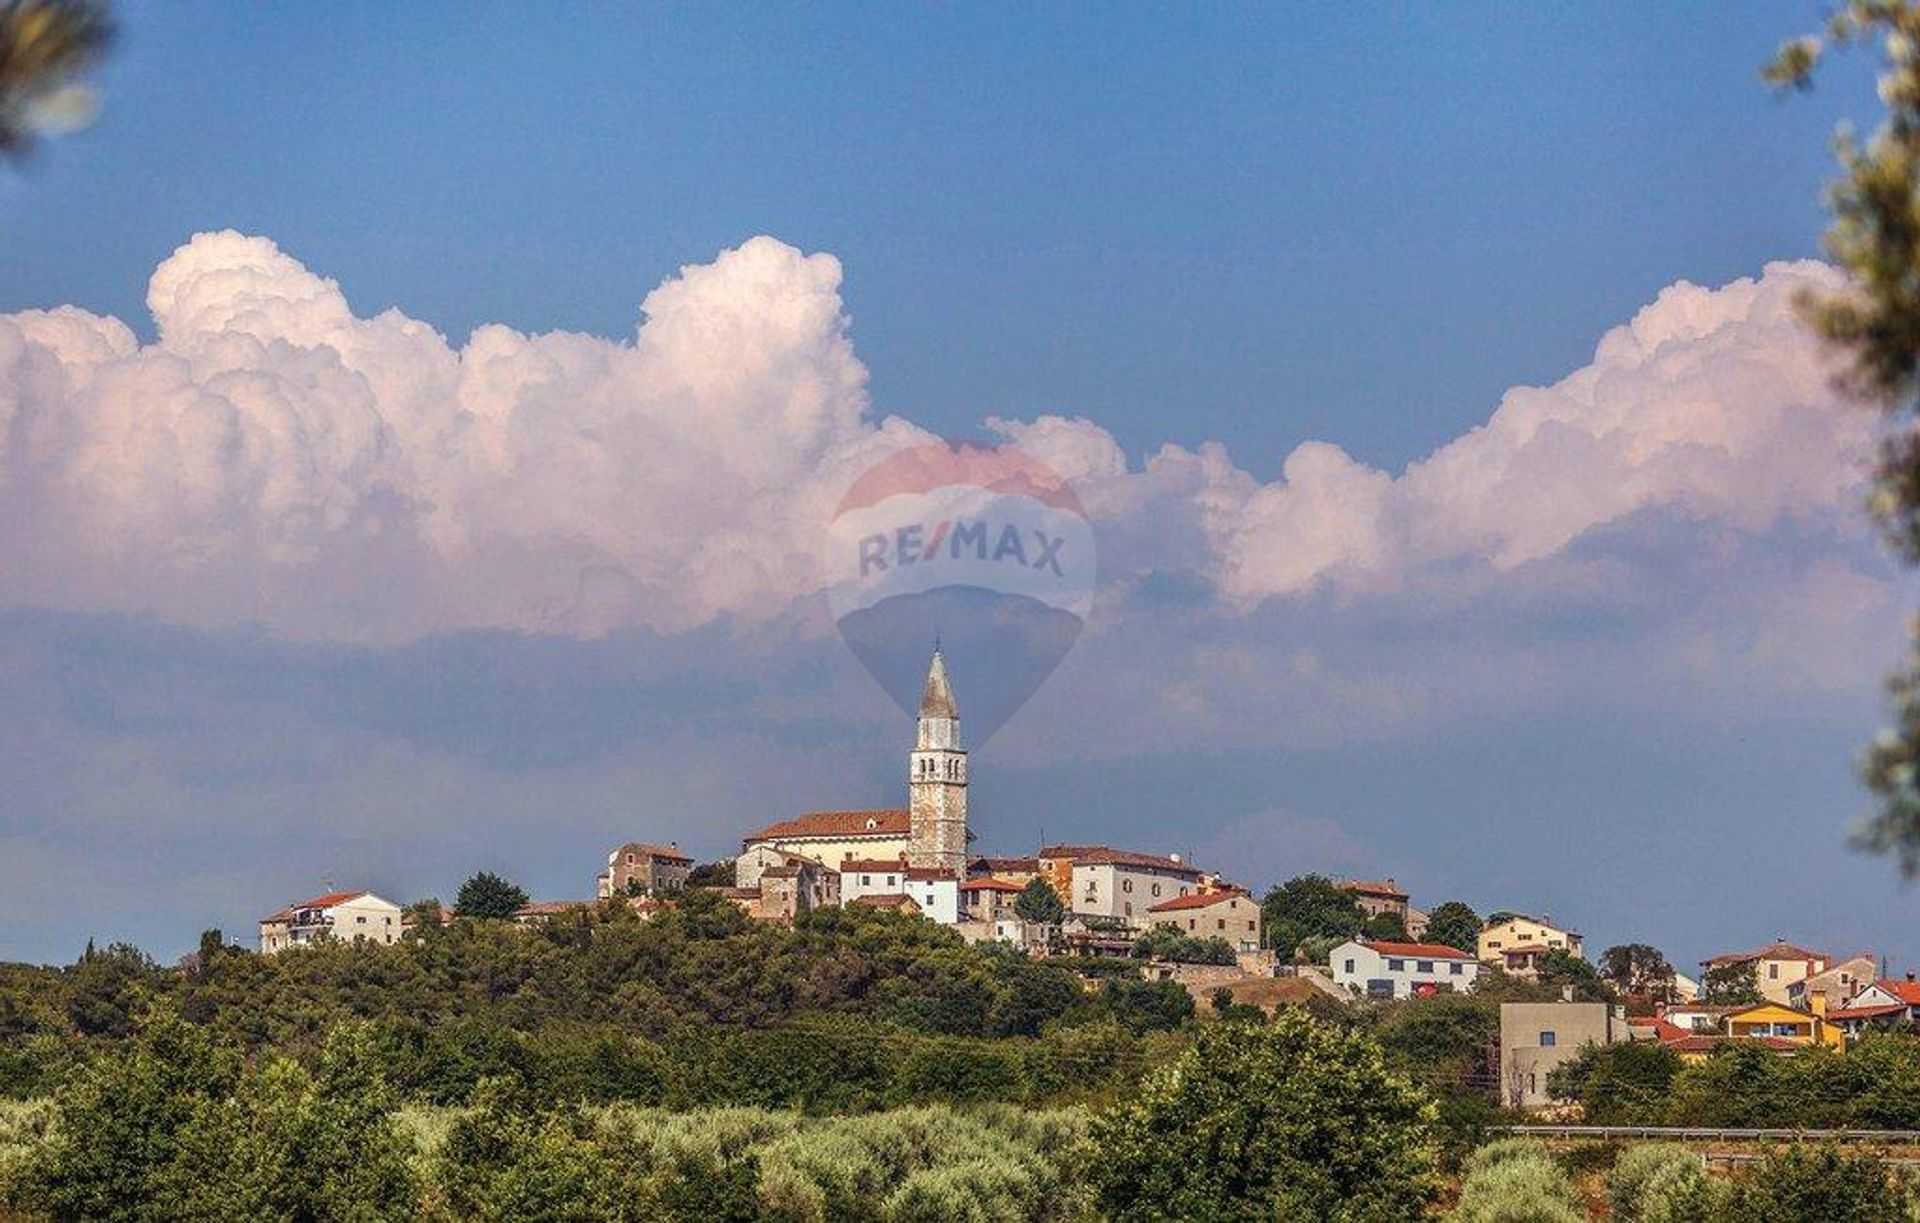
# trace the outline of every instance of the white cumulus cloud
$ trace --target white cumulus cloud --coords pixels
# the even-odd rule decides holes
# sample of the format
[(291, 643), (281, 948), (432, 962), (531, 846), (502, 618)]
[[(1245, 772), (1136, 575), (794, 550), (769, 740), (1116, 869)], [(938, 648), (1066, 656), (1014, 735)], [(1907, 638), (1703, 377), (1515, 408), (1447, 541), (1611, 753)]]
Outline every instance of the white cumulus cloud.
[[(5, 604), (144, 611), (194, 625), (255, 622), (291, 636), (391, 641), (483, 625), (586, 635), (633, 624), (672, 632), (726, 617), (770, 619), (820, 587), (815, 533), (855, 474), (894, 448), (928, 440), (913, 424), (871, 412), (840, 295), (840, 263), (761, 236), (680, 272), (647, 295), (630, 339), (480, 326), (463, 347), (394, 309), (363, 318), (328, 281), (263, 238), (227, 232), (196, 235), (155, 270), (147, 296), (158, 339), (143, 346), (123, 322), (71, 308), (0, 315), (0, 595)], [(1592, 362), (1551, 386), (1512, 389), (1486, 421), (1396, 474), (1370, 466), (1329, 441), (1302, 443), (1263, 484), (1215, 444), (1164, 447), (1135, 466), (1107, 431), (1085, 418), (990, 419), (989, 426), (1073, 478), (1099, 529), (1105, 569), (1116, 578), (1179, 572), (1237, 609), (1324, 590), (1375, 596), (1463, 568), (1495, 578), (1650, 510), (1757, 535), (1790, 518), (1853, 523), (1871, 417), (1836, 405), (1826, 364), (1791, 309), (1797, 289), (1833, 283), (1833, 270), (1802, 261), (1713, 290), (1680, 282), (1600, 341)]]

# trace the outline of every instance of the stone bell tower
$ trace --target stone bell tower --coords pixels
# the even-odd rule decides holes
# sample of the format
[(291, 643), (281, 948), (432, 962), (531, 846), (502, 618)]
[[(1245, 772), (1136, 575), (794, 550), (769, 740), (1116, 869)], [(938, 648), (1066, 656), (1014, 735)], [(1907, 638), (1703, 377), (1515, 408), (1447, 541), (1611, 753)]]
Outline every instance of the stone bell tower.
[(967, 755), (961, 744), (958, 713), (942, 654), (936, 644), (923, 690), (919, 712), (916, 746), (910, 757), (909, 798), (910, 830), (908, 857), (910, 866), (939, 869), (958, 876), (964, 873), (967, 841)]

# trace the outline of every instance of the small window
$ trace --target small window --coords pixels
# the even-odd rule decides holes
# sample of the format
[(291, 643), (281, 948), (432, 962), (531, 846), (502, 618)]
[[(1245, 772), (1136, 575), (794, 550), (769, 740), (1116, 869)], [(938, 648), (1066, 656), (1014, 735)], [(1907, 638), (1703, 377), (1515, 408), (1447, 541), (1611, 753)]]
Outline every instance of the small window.
[(1404, 971), (1405, 965), (1405, 961), (1401, 959), (1390, 959), (1387, 964), (1389, 971), (1397, 972)]
[(1424, 960), (1417, 962), (1417, 971), (1431, 974), (1434, 970), (1433, 961)]
[(1463, 965), (1458, 962), (1453, 962), (1449, 964), (1450, 974), (1455, 976), (1462, 975), (1463, 971)]
[(1151, 886), (1151, 895), (1157, 897), (1161, 895), (1162, 888), (1160, 883), (1156, 881)]
[(1351, 958), (1344, 960), (1344, 966), (1343, 971), (1350, 974), (1355, 972), (1355, 961)]
[(1133, 880), (1129, 878), (1122, 881), (1122, 891), (1130, 894), (1133, 890)]
[(1218, 919), (1217, 924), (1218, 929), (1225, 930), (1226, 926), (1226, 922), (1225, 919)]
[(356, 924), (365, 924), (366, 920), (365, 916), (356, 916), (355, 920)]
[(1132, 906), (1130, 902), (1126, 902), (1124, 905), (1124, 914), (1127, 916), (1131, 916), (1133, 911)]
[(865, 887), (871, 885), (871, 879), (869, 875), (864, 874), (860, 876), (860, 886)]
[(1555, 1047), (1557, 1042), (1557, 1035), (1555, 1031), (1548, 1030), (1540, 1032), (1539, 1041), (1539, 1046), (1544, 1048), (1549, 1047)]
[(1768, 964), (1768, 975), (1770, 979), (1777, 979), (1779, 974), (1779, 964)]

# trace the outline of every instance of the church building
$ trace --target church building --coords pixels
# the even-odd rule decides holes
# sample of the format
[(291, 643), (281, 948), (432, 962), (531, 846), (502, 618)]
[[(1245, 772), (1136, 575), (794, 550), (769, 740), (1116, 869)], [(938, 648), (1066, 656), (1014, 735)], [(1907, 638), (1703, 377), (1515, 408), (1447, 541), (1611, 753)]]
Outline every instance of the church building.
[(820, 811), (777, 822), (743, 837), (743, 852), (736, 865), (737, 885), (746, 888), (758, 887), (760, 870), (783, 854), (810, 858), (836, 871), (849, 862), (903, 861), (917, 873), (932, 871), (958, 878), (965, 872), (967, 835), (967, 754), (962, 744), (958, 710), (942, 654), (936, 646), (922, 692), (915, 745), (909, 756), (908, 801), (906, 808)]

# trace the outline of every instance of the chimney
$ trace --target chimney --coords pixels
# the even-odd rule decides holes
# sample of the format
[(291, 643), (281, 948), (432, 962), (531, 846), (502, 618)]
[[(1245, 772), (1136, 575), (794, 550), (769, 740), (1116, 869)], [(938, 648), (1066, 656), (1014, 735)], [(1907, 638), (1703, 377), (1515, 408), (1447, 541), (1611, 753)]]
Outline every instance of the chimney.
[(1905, 974), (1905, 980), (1910, 983), (1914, 982), (1916, 979), (1916, 975), (1914, 971), (1907, 971)]

